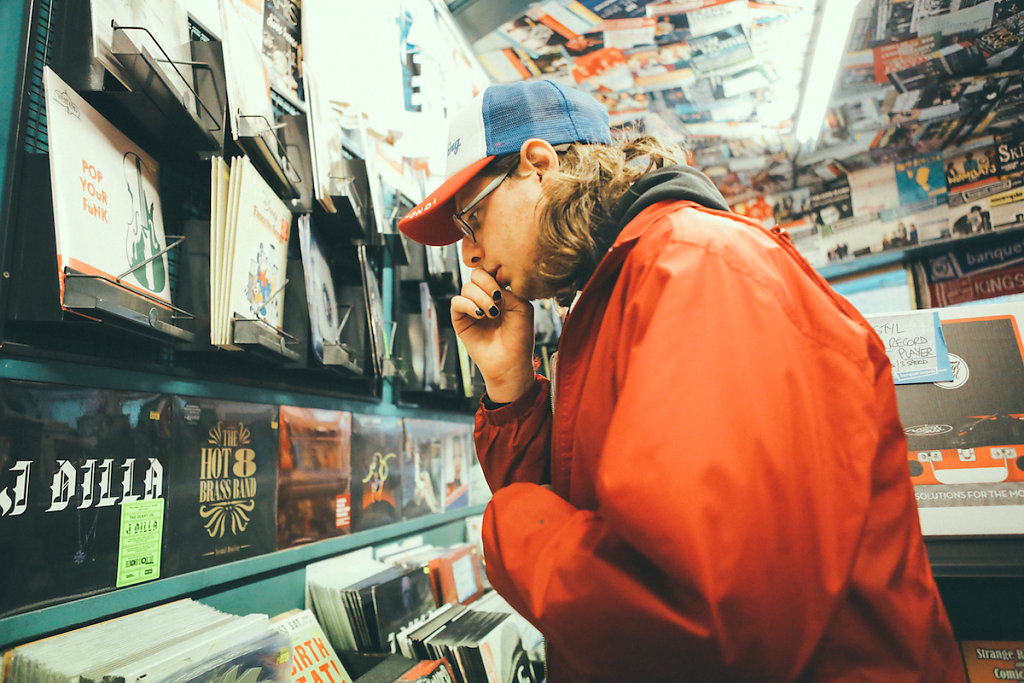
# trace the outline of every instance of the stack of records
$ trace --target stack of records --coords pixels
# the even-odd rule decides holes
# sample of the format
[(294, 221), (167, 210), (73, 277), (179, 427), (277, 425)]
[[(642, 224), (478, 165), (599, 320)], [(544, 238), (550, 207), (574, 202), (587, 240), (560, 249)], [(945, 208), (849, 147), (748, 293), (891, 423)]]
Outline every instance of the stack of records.
[(283, 317), (288, 245), (292, 219), (291, 211), (263, 179), (246, 156), (231, 158), (230, 169), (222, 157), (212, 159), (210, 254), (210, 307), (211, 344), (233, 350), (233, 322), (238, 321), (257, 321), (276, 330), (281, 331)]
[(507, 612), (479, 610), (455, 603), (437, 609), (428, 619), (399, 632), (395, 639), (400, 651), (407, 656), (422, 659), (444, 659), (448, 661), (460, 683), (505, 683), (509, 681), (536, 681), (535, 673), (525, 650), (513, 615)]
[(454, 673), (446, 660), (417, 660), (392, 653), (381, 662), (359, 677), (358, 683), (458, 683)]
[(66, 293), (65, 278), (72, 272), (112, 282), (159, 303), (170, 305), (171, 298), (166, 247), (159, 192), (159, 167), (155, 160), (105, 119), (47, 67), (43, 73), (47, 110), (47, 125), (57, 261), (62, 301)]
[(19, 646), (6, 655), (5, 680), (36, 683), (76, 680), (84, 682), (105, 681), (168, 683), (204, 682), (233, 683), (239, 680), (286, 683), (291, 666), (288, 637), (271, 626), (266, 615), (234, 616), (190, 600), (181, 600)]
[(340, 651), (387, 652), (392, 650), (391, 641), (395, 632), (434, 609), (435, 603), (429, 575), (424, 567), (400, 568), (371, 560), (367, 556), (365, 560), (354, 558), (343, 562), (340, 568), (335, 565), (307, 571), (307, 584), (315, 610), (332, 642)]

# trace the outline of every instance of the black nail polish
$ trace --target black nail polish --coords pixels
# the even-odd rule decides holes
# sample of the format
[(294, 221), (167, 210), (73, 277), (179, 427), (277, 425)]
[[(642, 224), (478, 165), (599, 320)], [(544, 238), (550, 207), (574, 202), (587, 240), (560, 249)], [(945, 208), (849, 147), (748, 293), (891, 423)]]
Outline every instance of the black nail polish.
[(491, 316), (497, 316), (499, 312), (498, 308), (496, 306), (492, 306), (488, 311)]
[(492, 297), (495, 302), (499, 302), (502, 298), (502, 294), (500, 290), (495, 290), (493, 293)]
[(484, 314), (484, 312), (481, 308), (477, 308), (476, 311), (476, 315), (479, 316), (483, 316)]

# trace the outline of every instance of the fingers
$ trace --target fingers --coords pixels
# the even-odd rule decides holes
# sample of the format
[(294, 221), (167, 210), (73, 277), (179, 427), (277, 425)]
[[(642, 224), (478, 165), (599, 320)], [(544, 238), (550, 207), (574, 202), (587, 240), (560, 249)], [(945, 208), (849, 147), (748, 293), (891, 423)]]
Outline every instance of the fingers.
[(487, 318), (487, 312), (483, 310), (472, 300), (464, 296), (454, 296), (451, 301), (451, 314), (453, 322), (457, 322), (464, 318), (470, 318), (478, 320)]
[[(501, 287), (490, 273), (481, 269), (474, 269), (471, 273), (470, 281), (467, 285), (471, 284), (476, 286), (489, 300), (489, 305), (496, 305), (500, 307), (504, 294)], [(483, 309), (487, 310), (488, 306)]]

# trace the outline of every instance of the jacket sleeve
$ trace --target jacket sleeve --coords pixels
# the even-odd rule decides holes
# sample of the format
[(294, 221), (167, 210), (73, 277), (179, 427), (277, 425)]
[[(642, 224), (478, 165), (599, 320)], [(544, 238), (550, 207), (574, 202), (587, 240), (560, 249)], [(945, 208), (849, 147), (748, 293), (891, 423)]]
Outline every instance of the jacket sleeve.
[(596, 467), (597, 510), (580, 510), (547, 488), (516, 482), (496, 491), (484, 515), (484, 538), (490, 582), (523, 614), (536, 624), (576, 670), (596, 672), (621, 670), (623, 657), (645, 662), (645, 672), (659, 680), (678, 680), (678, 662), (686, 661), (688, 680), (728, 680), (730, 675), (751, 676), (744, 662), (758, 662), (760, 680), (793, 680), (805, 666), (828, 621), (849, 574), (870, 496), (871, 456), (878, 448), (877, 409), (870, 389), (879, 365), (865, 360), (865, 330), (843, 318), (841, 332), (853, 338), (846, 349), (829, 348), (835, 341), (802, 311), (827, 309), (835, 327), (835, 305), (794, 266), (790, 270), (803, 294), (789, 294), (771, 271), (745, 267), (734, 255), (711, 251), (706, 245), (674, 241), (651, 249), (649, 265), (625, 265), (616, 289), (624, 314), (614, 349), (598, 349), (590, 367), (611, 363), (614, 375), (611, 419)]
[(547, 484), (550, 480), (550, 441), (552, 414), (550, 400), (550, 385), (547, 379), (538, 375), (532, 388), (514, 402), (489, 410), (482, 404), (477, 413), (475, 425), (475, 439), (478, 458), (490, 488), (493, 492), (513, 482), (529, 482), (535, 484)]

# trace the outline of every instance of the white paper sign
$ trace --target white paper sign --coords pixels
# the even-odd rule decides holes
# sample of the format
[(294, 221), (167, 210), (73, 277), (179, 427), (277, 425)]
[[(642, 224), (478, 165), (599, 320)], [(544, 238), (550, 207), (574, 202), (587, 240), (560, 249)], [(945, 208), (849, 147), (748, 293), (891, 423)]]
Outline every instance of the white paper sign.
[(952, 381), (953, 373), (948, 351), (942, 333), (938, 314), (934, 311), (918, 311), (916, 312), (871, 316), (867, 318), (884, 343), (892, 365), (894, 382), (898, 384)]

